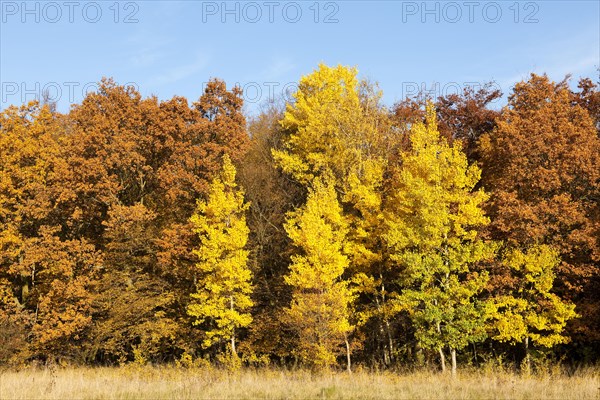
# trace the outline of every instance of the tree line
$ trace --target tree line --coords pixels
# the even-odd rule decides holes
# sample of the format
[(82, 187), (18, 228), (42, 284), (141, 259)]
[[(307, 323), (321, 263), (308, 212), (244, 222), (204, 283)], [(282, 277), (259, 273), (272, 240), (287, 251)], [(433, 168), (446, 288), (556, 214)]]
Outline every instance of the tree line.
[(255, 118), (244, 117), (242, 91), (213, 78), (195, 103), (179, 96), (163, 102), (103, 78), (98, 89), (64, 114), (36, 101), (0, 112), (0, 364), (17, 365), (40, 362), (104, 365), (128, 363), (207, 363), (351, 368), (356, 364), (379, 368), (431, 366), (455, 372), (459, 363), (477, 365), (494, 360), (529, 369), (541, 360), (559, 360), (579, 365), (598, 361), (600, 335), (600, 91), (592, 79), (580, 79), (577, 88), (536, 74), (515, 85), (501, 111), (491, 106), (503, 95), (491, 85), (433, 99), (418, 95), (386, 108), (379, 86), (359, 77), (356, 68), (322, 65), (301, 79), (291, 102), (269, 102)]

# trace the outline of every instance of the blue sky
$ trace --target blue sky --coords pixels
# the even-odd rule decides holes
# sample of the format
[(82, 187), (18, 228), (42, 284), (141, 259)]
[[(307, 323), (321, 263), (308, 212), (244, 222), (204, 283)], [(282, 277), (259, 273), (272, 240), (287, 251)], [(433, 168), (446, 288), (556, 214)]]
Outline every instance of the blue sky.
[(67, 111), (71, 103), (81, 101), (84, 90), (90, 90), (102, 76), (113, 77), (119, 84), (134, 82), (143, 95), (156, 95), (163, 100), (178, 94), (196, 101), (209, 77), (222, 77), (230, 86), (236, 83), (246, 88), (247, 111), (255, 114), (259, 103), (294, 86), (300, 76), (313, 70), (319, 62), (357, 66), (361, 76), (379, 82), (386, 104), (390, 105), (421, 88), (436, 94), (445, 94), (463, 87), (493, 80), (507, 94), (515, 82), (527, 77), (530, 72), (545, 73), (557, 81), (567, 74), (597, 78), (600, 61), (600, 2), (594, 1), (415, 1), (258, 1), (254, 2), (166, 1), (82, 1), (30, 2), (0, 0), (0, 108), (30, 100), (45, 88), (58, 100), (59, 110)]

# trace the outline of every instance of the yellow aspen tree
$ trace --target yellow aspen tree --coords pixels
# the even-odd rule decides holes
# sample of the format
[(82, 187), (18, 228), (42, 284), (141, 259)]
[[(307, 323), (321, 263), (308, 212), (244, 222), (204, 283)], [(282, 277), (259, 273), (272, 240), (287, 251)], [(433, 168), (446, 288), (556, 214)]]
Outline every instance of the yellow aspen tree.
[(335, 188), (342, 195), (341, 200), (356, 207), (356, 212), (374, 214), (380, 208), (381, 198), (378, 190), (382, 183), (385, 166), (383, 138), (380, 125), (384, 125), (383, 113), (379, 104), (381, 93), (366, 82), (358, 79), (356, 69), (342, 66), (329, 67), (321, 63), (316, 71), (301, 78), (298, 90), (294, 94), (295, 101), (287, 106), (281, 124), (287, 133), (282, 150), (272, 149), (275, 162), (281, 169), (303, 185), (308, 186), (314, 178), (326, 173), (333, 175)]
[(285, 228), (294, 245), (300, 250), (299, 254), (293, 255), (289, 273), (285, 278), (286, 283), (292, 287), (292, 299), (290, 308), (286, 310), (285, 318), (290, 327), (298, 336), (297, 357), (307, 364), (319, 368), (333, 365), (341, 346), (346, 344), (347, 367), (350, 371), (350, 351), (347, 335), (351, 328), (349, 320), (350, 306), (353, 296), (347, 282), (341, 277), (348, 266), (348, 259), (343, 250), (345, 238), (348, 229), (332, 183), (324, 183), (317, 177), (310, 188), (306, 204), (289, 215)]
[(483, 190), (473, 190), (480, 177), (480, 170), (474, 165), (469, 164), (458, 143), (451, 146), (439, 135), (434, 108), (429, 103), (426, 114), (426, 123), (419, 122), (412, 127), (410, 134), (411, 148), (402, 154), (402, 163), (394, 183), (394, 192), (389, 201), (386, 217), (388, 230), (384, 236), (391, 253), (391, 259), (401, 271), (402, 291), (396, 300), (399, 309), (406, 310), (414, 326), (416, 338), (422, 348), (435, 349), (440, 353), (442, 369), (446, 370), (444, 349), (449, 347), (452, 360), (452, 373), (456, 374), (456, 352), (471, 343), (483, 340), (486, 336), (485, 327), (486, 304), (478, 301), (477, 296), (484, 288), (488, 278), (486, 273), (476, 273), (472, 267), (475, 263), (492, 258), (496, 247), (479, 239), (477, 229), (489, 223), (480, 206), (488, 198)]
[(195, 325), (202, 325), (206, 328), (203, 347), (209, 347), (225, 339), (229, 340), (232, 355), (237, 355), (236, 344), (236, 330), (250, 325), (252, 318), (249, 309), (253, 304), (251, 299), (252, 287), (251, 283), (252, 273), (248, 266), (248, 252), (245, 248), (249, 232), (244, 214), (249, 205), (244, 203), (244, 192), (238, 188), (235, 182), (236, 170), (226, 154), (223, 159), (223, 168), (220, 175), (211, 184), (207, 200), (198, 201), (197, 208), (190, 220), (193, 225), (195, 233), (199, 235), (201, 245), (194, 252), (200, 261), (196, 264), (197, 280), (197, 291), (191, 295), (192, 300), (187, 309), (188, 314), (193, 317)]
[(358, 90), (359, 82), (356, 69), (341, 66), (331, 67), (321, 64), (316, 71), (301, 78), (298, 89), (294, 94), (294, 104), (288, 104), (281, 125), (289, 134), (285, 142), (284, 150), (272, 150), (275, 161), (282, 170), (304, 185), (310, 183), (314, 177), (319, 176), (325, 171), (331, 171), (338, 182), (346, 175), (349, 168), (357, 159), (359, 155), (357, 150), (353, 145), (357, 140), (362, 118), (362, 112)]
[[(373, 318), (381, 318), (381, 308), (385, 301), (383, 280), (379, 271), (384, 263), (381, 250), (382, 198), (387, 149), (385, 145), (387, 114), (380, 103), (381, 93), (376, 86), (357, 78), (358, 69), (341, 66), (329, 67), (321, 63), (316, 70), (300, 79), (298, 90), (294, 94), (294, 102), (287, 105), (281, 124), (284, 131), (283, 147), (271, 150), (277, 166), (306, 188), (315, 178), (331, 172), (336, 191), (343, 206), (348, 225), (345, 248), (349, 261), (349, 274), (357, 284), (357, 289), (368, 294), (369, 298), (376, 299), (355, 313), (356, 320), (365, 322)], [(391, 344), (389, 322), (386, 332)]]
[(510, 274), (519, 284), (508, 294), (495, 297), (491, 305), (490, 316), (490, 329), (492, 339), (513, 344), (522, 343), (525, 349), (525, 371), (530, 372), (530, 358), (529, 353), (530, 341), (539, 346), (550, 348), (557, 344), (569, 342), (568, 336), (563, 335), (563, 331), (568, 321), (577, 316), (574, 304), (563, 300), (551, 291), (554, 285), (555, 271), (561, 261), (557, 251), (546, 245), (536, 245), (524, 252), (518, 249), (509, 250), (503, 258), (503, 264), (508, 269)]
[(306, 187), (316, 177), (322, 176), (325, 171), (333, 175), (335, 188), (341, 195), (340, 200), (353, 208), (347, 215), (350, 220), (349, 240), (354, 244), (350, 254), (352, 265), (368, 266), (381, 259), (373, 247), (378, 236), (373, 234), (381, 220), (381, 189), (386, 162), (383, 153), (383, 138), (380, 127), (385, 121), (379, 102), (381, 94), (374, 86), (358, 79), (358, 69), (341, 66), (329, 67), (321, 63), (316, 70), (300, 79), (299, 88), (294, 94), (294, 104), (288, 104), (281, 123), (286, 133), (283, 149), (272, 151), (276, 165)]

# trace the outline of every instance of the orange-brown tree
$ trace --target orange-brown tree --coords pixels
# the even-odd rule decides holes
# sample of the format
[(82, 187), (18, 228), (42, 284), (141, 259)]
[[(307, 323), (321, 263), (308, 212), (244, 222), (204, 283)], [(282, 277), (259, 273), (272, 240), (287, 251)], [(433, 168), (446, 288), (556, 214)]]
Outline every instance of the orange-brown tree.
[(600, 142), (592, 119), (586, 110), (571, 100), (571, 93), (566, 82), (554, 83), (547, 77), (532, 74), (528, 81), (518, 83), (509, 97), (508, 106), (504, 108), (494, 131), (483, 137), (481, 142), (484, 186), (491, 195), (488, 209), (492, 218), (491, 233), (494, 238), (504, 240), (508, 245), (523, 249), (536, 245), (549, 245), (559, 250), (562, 261), (557, 271), (557, 291), (562, 297), (575, 302), (582, 318), (570, 328), (577, 341), (597, 342), (600, 338), (597, 312), (600, 247), (598, 232), (600, 187)]
[(199, 100), (190, 106), (186, 99), (178, 97), (160, 103), (155, 97), (143, 98), (134, 88), (119, 86), (109, 79), (103, 79), (96, 93), (91, 93), (69, 113), (63, 157), (67, 166), (63, 171), (58, 208), (62, 210), (65, 235), (70, 238), (84, 238), (102, 252), (105, 260), (99, 273), (93, 309), (94, 323), (88, 357), (106, 362), (171, 358), (184, 351), (193, 351), (189, 323), (185, 310), (190, 291), (194, 291), (193, 256), (194, 234), (187, 222), (195, 207), (196, 200), (205, 194), (213, 174), (219, 170), (221, 156), (226, 152), (236, 161), (244, 154), (247, 139), (239, 89), (227, 90), (223, 81), (212, 80)]
[(101, 260), (93, 245), (83, 239), (67, 237), (62, 228), (64, 217), (57, 208), (61, 193), (60, 186), (65, 167), (61, 151), (64, 135), (62, 116), (52, 113), (48, 107), (33, 102), (19, 108), (10, 107), (0, 115), (0, 282), (3, 301), (0, 305), (1, 324), (18, 337), (13, 337), (11, 353), (15, 362), (23, 361), (32, 357), (45, 359), (56, 358), (81, 360), (83, 354), (81, 350), (91, 326), (94, 273), (101, 264)]
[(582, 78), (578, 83), (578, 91), (573, 92), (575, 102), (588, 111), (594, 120), (596, 127), (600, 133), (600, 75), (596, 83), (590, 78)]
[[(490, 81), (477, 89), (473, 86), (466, 86), (461, 93), (453, 93), (441, 96), (436, 99), (428, 99), (434, 103), (436, 110), (440, 134), (452, 143), (455, 139), (462, 142), (463, 150), (470, 161), (476, 161), (480, 158), (479, 149), (479, 138), (484, 134), (491, 132), (496, 127), (496, 119), (499, 115), (499, 111), (493, 108), (494, 104), (501, 98), (502, 92)], [(425, 105), (428, 98), (424, 93), (413, 97), (409, 97), (395, 104), (391, 111), (391, 117), (396, 129), (406, 133), (411, 125), (417, 122), (424, 121), (425, 117)]]

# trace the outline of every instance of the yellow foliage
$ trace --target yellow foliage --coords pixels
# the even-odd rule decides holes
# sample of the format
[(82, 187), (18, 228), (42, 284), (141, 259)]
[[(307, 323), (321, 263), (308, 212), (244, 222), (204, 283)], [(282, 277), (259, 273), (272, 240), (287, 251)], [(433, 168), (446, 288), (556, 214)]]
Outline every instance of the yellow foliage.
[(289, 274), (284, 279), (293, 289), (291, 307), (286, 310), (285, 320), (298, 335), (299, 339), (297, 354), (306, 363), (316, 366), (328, 366), (334, 364), (338, 348), (344, 342), (345, 336), (352, 328), (349, 321), (350, 307), (353, 297), (347, 282), (342, 279), (342, 275), (348, 266), (348, 258), (343, 253), (343, 246), (348, 229), (332, 183), (325, 184), (317, 177), (313, 183), (305, 206), (290, 214), (285, 226), (288, 235), (301, 252), (293, 256)]
[(531, 248), (525, 252), (515, 249), (511, 250), (504, 258), (503, 262), (519, 280), (519, 286), (513, 294), (506, 295), (495, 298), (490, 311), (492, 338), (502, 342), (520, 343), (527, 339), (543, 347), (551, 347), (557, 344), (568, 342), (569, 338), (562, 334), (568, 320), (577, 317), (574, 305), (561, 299), (551, 292), (555, 277), (554, 270), (560, 261), (558, 252), (545, 245), (539, 245)]
[[(288, 105), (281, 124), (286, 133), (283, 149), (272, 151), (276, 164), (286, 173), (306, 187), (310, 186), (316, 177), (331, 179), (345, 210), (343, 214), (347, 222), (347, 230), (341, 252), (348, 257), (348, 275), (359, 275), (371, 278), (374, 266), (382, 263), (384, 258), (381, 246), (381, 237), (383, 225), (382, 200), (384, 175), (387, 165), (384, 125), (388, 115), (379, 103), (380, 95), (375, 86), (357, 78), (358, 69), (341, 66), (331, 67), (321, 64), (314, 72), (301, 78), (298, 90), (294, 95), (295, 101)], [(368, 281), (357, 277), (357, 291), (369, 291), (373, 289), (372, 281), (368, 286), (361, 286)], [(355, 315), (360, 320), (367, 320), (367, 315)]]
[(358, 155), (351, 145), (356, 141), (362, 118), (362, 113), (358, 91), (357, 69), (340, 66), (331, 68), (321, 63), (318, 69), (311, 74), (304, 76), (300, 79), (298, 91), (294, 95), (295, 102), (288, 105), (281, 124), (290, 134), (285, 146), (286, 151), (272, 150), (277, 165), (305, 185), (328, 169), (337, 177), (343, 176)]
[(435, 112), (432, 105), (428, 105), (426, 123), (416, 123), (410, 131), (411, 149), (403, 153), (393, 193), (386, 207), (387, 232), (384, 236), (391, 253), (390, 258), (401, 271), (404, 290), (395, 301), (397, 310), (407, 310), (416, 329), (415, 334), (422, 347), (440, 349), (446, 346), (455, 349), (460, 349), (471, 343), (485, 338), (484, 325), (485, 305), (477, 301), (477, 296), (483, 289), (487, 281), (487, 274), (473, 272), (472, 266), (476, 263), (493, 257), (496, 247), (477, 238), (477, 229), (489, 223), (480, 205), (488, 197), (483, 191), (474, 189), (481, 173), (476, 166), (468, 164), (466, 157), (457, 145), (450, 146), (440, 135), (437, 129)]
[(203, 346), (208, 347), (225, 338), (231, 340), (233, 353), (235, 353), (235, 329), (246, 327), (253, 321), (248, 309), (254, 304), (250, 297), (252, 290), (251, 282), (252, 274), (247, 264), (248, 252), (245, 248), (249, 233), (244, 213), (248, 206), (244, 201), (243, 192), (237, 188), (235, 181), (236, 171), (228, 156), (224, 156), (223, 169), (220, 176), (212, 182), (207, 200), (198, 201), (197, 210), (191, 218), (195, 233), (199, 234), (201, 245), (194, 253), (200, 261), (196, 264), (198, 277), (197, 292), (192, 295), (192, 301), (187, 310), (189, 315), (195, 318), (194, 325), (207, 324)]

